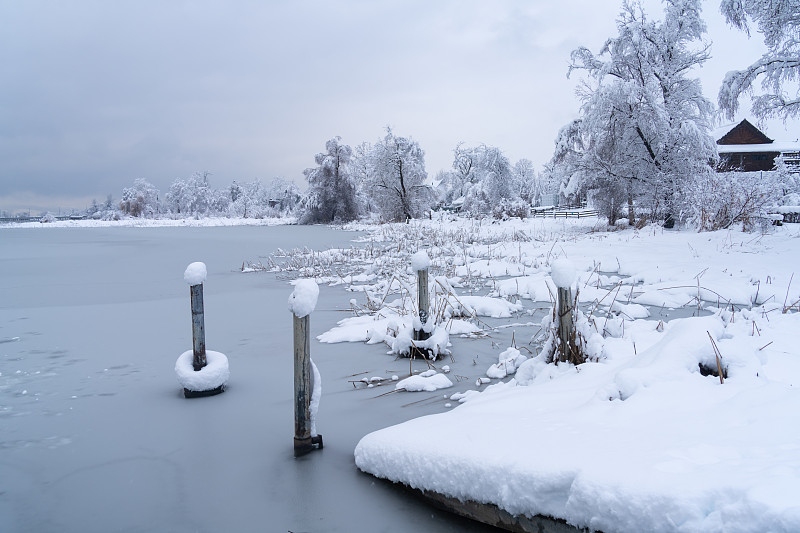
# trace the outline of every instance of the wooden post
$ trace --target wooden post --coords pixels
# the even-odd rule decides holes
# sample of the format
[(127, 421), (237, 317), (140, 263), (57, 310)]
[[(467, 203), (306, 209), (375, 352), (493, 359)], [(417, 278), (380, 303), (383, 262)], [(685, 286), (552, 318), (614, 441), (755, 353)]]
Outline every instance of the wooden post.
[(317, 445), (322, 448), (322, 435), (311, 436), (311, 424), (310, 403), (313, 390), (311, 376), (309, 315), (300, 318), (293, 314), (294, 352), (294, 406), (295, 422), (294, 453), (295, 457), (307, 454)]
[[(419, 318), (423, 328), (428, 319), (429, 305), (428, 268), (417, 271), (418, 304)], [(431, 334), (422, 329), (414, 331), (414, 340), (425, 340), (429, 338)]]
[(558, 329), (558, 335), (560, 343), (560, 352), (559, 361), (564, 362), (570, 361), (578, 365), (575, 360), (576, 356), (574, 344), (574, 322), (572, 304), (572, 290), (568, 287), (566, 288), (558, 287), (558, 316), (559, 320)]
[(193, 343), (193, 367), (195, 371), (199, 371), (207, 365), (204, 325), (203, 283), (190, 286), (192, 323)]

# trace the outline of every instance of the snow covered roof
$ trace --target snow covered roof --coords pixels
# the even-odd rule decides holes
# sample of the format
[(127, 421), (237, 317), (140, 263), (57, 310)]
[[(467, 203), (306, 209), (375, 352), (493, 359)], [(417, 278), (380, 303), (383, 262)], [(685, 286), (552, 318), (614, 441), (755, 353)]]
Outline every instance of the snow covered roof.
[(767, 144), (743, 144), (717, 145), (719, 154), (730, 153), (744, 153), (777, 152), (781, 153), (792, 152), (796, 152), (800, 151), (800, 141), (779, 141)]

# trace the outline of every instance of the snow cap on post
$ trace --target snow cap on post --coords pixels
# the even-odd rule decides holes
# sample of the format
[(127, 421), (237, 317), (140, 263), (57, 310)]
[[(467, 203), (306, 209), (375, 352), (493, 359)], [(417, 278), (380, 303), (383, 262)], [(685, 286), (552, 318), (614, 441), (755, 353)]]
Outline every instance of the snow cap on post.
[(414, 271), (420, 271), (429, 268), (431, 261), (427, 253), (423, 250), (420, 250), (411, 256), (411, 266)]
[(316, 282), (310, 279), (301, 279), (296, 281), (294, 290), (290, 296), (288, 302), (288, 308), (297, 318), (302, 318), (312, 313), (316, 306), (319, 293), (319, 288)]
[(191, 286), (203, 284), (207, 275), (207, 270), (206, 265), (202, 262), (194, 262), (189, 264), (184, 273), (184, 280)]
[(553, 281), (557, 287), (566, 289), (571, 288), (577, 277), (577, 272), (573, 263), (567, 259), (562, 258), (554, 261), (551, 266), (551, 276)]

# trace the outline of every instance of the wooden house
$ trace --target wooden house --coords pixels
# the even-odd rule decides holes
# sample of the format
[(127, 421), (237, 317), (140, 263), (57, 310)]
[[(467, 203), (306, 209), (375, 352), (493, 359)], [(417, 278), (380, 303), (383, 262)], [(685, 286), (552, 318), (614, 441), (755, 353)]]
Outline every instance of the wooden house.
[(775, 169), (775, 158), (783, 154), (788, 166), (794, 170), (800, 171), (800, 143), (796, 141), (792, 142), (775, 142), (745, 119), (731, 129), (716, 141), (720, 158), (717, 170), (721, 172), (730, 171), (767, 171)]

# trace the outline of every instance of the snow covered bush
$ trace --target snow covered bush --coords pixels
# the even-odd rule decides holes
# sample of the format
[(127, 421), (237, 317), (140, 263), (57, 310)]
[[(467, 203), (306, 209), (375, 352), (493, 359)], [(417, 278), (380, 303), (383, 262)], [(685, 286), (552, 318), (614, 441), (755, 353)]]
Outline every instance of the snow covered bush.
[(740, 222), (744, 230), (750, 231), (760, 226), (766, 214), (766, 207), (776, 202), (780, 198), (781, 188), (774, 172), (729, 172), (727, 173), (710, 173), (699, 177), (689, 184), (684, 192), (686, 199), (684, 204), (687, 208), (689, 221), (697, 226), (700, 231), (711, 231), (728, 228)]
[(528, 217), (530, 213), (530, 207), (528, 203), (521, 199), (512, 200), (506, 199), (501, 199), (493, 208), (492, 214), (495, 219), (504, 220), (511, 218), (518, 218), (522, 220)]

